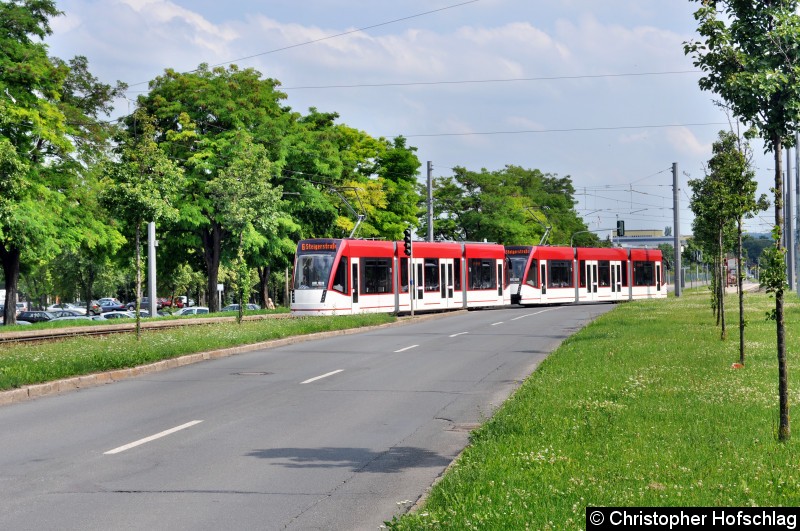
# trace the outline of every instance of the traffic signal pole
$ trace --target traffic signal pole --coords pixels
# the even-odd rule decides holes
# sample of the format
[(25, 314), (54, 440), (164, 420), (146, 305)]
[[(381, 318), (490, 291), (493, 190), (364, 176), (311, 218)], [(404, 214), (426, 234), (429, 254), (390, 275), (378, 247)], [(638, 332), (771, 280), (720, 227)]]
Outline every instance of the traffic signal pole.
[(410, 227), (404, 230), (404, 252), (408, 258), (409, 268), (408, 274), (409, 276), (409, 284), (408, 289), (410, 300), (410, 304), (411, 316), (414, 317), (414, 307), (415, 281), (415, 270), (413, 260), (413, 253), (412, 232)]
[(673, 178), (673, 197), (674, 233), (674, 270), (675, 282), (674, 293), (676, 297), (680, 297), (682, 292), (681, 285), (681, 257), (680, 234), (679, 196), (678, 173), (678, 162), (672, 164)]

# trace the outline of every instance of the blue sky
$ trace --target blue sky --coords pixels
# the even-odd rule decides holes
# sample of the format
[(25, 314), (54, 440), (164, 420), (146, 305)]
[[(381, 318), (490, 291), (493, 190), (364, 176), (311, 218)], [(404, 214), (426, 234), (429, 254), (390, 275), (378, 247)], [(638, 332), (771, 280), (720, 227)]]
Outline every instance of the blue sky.
[[(450, 175), (452, 166), (495, 170), (511, 164), (573, 178), (579, 215), (603, 238), (620, 218), (628, 229), (663, 229), (672, 225), (672, 162), (678, 162), (681, 179), (681, 233), (691, 233), (688, 179), (701, 177), (719, 130), (727, 128), (727, 116), (712, 103), (716, 96), (698, 89), (699, 74), (683, 52), (682, 43), (695, 37), (694, 2), (682, 0), (565, 0), (556, 3), (537, 0), (408, 0), (404, 2), (331, 0), (208, 1), (204, 0), (60, 0), (56, 6), (66, 14), (53, 21), (54, 35), (47, 39), (52, 55), (66, 59), (76, 55), (88, 56), (92, 71), (105, 82), (124, 81), (131, 85), (128, 97), (132, 99), (166, 68), (189, 72), (201, 63), (217, 64), (232, 61), (280, 81), (293, 110), (305, 113), (309, 107), (340, 114), (340, 121), (375, 136), (405, 135), (423, 163), (432, 160), (435, 177)], [(761, 193), (769, 193), (772, 163), (754, 143)], [(770, 212), (748, 224), (752, 231), (768, 231)], [(117, 110), (126, 113), (129, 103), (122, 99)]]

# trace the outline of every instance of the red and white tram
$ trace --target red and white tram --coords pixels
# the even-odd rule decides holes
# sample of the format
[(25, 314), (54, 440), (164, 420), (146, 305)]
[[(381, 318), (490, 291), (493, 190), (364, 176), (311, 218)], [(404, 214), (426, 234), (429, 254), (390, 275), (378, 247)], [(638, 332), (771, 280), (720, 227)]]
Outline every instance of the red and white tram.
[(405, 256), (403, 242), (343, 239), (312, 239), (299, 242), (295, 259), (291, 309), (294, 315), (336, 315), (385, 312), (404, 313), (415, 311), (432, 311), (462, 308), (478, 308), (506, 305), (510, 303), (505, 265), (505, 250), (503, 245), (484, 243), (428, 242), (413, 242), (413, 258)]
[(506, 246), (506, 254), (508, 259), (510, 300), (512, 304), (528, 305), (562, 303), (616, 301), (666, 297), (666, 288), (663, 283), (663, 268), (661, 251), (656, 249), (586, 248), (531, 246)]

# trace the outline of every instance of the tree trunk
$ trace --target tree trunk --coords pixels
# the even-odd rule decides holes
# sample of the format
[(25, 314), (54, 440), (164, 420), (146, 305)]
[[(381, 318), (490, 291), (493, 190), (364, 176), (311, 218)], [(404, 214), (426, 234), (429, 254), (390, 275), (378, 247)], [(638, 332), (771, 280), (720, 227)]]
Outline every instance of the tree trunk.
[(257, 269), (259, 277), (259, 293), (260, 301), (262, 308), (268, 308), (269, 298), (269, 285), (270, 269), (269, 265), (264, 267), (258, 267)]
[(739, 310), (739, 344), (740, 358), (739, 363), (744, 365), (745, 361), (745, 332), (744, 301), (743, 282), (744, 276), (742, 273), (742, 221), (741, 217), (737, 221), (737, 278), (738, 288)]
[(721, 340), (726, 340), (727, 336), (725, 313), (725, 296), (727, 288), (727, 272), (725, 266), (725, 256), (723, 242), (723, 231), (721, 227), (718, 234), (720, 270), (720, 276), (721, 280), (719, 290), (719, 309), (721, 332)]
[(710, 288), (712, 295), (711, 299), (712, 313), (717, 320), (715, 324), (719, 325), (718, 298), (719, 293), (718, 290), (719, 281), (718, 277), (719, 275), (718, 256), (715, 254), (712, 261), (711, 268)]
[(141, 222), (137, 221), (136, 225), (135, 246), (136, 287), (136, 294), (135, 307), (134, 305), (136, 316), (136, 337), (137, 341), (141, 341), (141, 324), (140, 309), (142, 288), (141, 261), (140, 234)]
[(5, 288), (6, 292), (5, 296), (3, 317), (5, 323), (11, 325), (16, 323), (16, 312), (17, 292), (19, 279), (21, 251), (16, 248), (8, 248), (4, 245), (0, 243), (0, 258), (2, 261), (5, 283)]
[[(785, 327), (784, 318), (784, 289), (782, 284), (775, 290), (775, 310), (778, 366), (779, 374), (779, 419), (778, 440), (783, 441), (790, 440), (790, 428), (788, 394), (788, 370), (786, 360)], [(774, 139), (775, 173), (774, 198), (776, 234), (776, 246), (779, 251), (783, 251), (783, 212), (782, 145), (780, 137)]]
[(207, 273), (207, 291), (209, 299), (208, 303), (209, 310), (211, 313), (220, 311), (219, 302), (219, 298), (217, 295), (217, 289), (221, 251), (222, 229), (218, 224), (212, 222), (210, 229), (201, 231), (201, 237), (204, 248), (204, 257)]

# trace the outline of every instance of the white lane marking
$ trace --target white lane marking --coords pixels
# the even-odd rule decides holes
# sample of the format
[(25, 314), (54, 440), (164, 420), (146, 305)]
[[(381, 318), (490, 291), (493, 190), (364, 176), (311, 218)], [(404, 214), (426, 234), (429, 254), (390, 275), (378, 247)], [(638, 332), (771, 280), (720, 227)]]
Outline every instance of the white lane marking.
[(301, 384), (305, 384), (313, 382), (327, 377), (344, 371), (341, 368), (340, 370), (336, 370), (316, 377), (301, 382)]
[(503, 324), (502, 320), (501, 322), (497, 322), (492, 324), (491, 326), (496, 326), (502, 324)]
[(104, 455), (110, 455), (119, 453), (138, 446), (147, 443), (174, 433), (181, 430), (191, 427), (202, 422), (202, 420), (195, 420), (179, 426), (169, 429), (148, 437), (141, 439), (120, 447), (104, 452)]
[(527, 317), (536, 315), (549, 311), (553, 310), (551, 309), (545, 309), (534, 313), (528, 314), (527, 314), (513, 318), (512, 321), (520, 319)]
[(449, 336), (451, 338), (466, 334), (470, 333), (468, 332), (463, 332), (459, 333), (453, 334)]
[(407, 347), (394, 351), (394, 353), (398, 353), (403, 352), (417, 347), (420, 345), (412, 345)]

